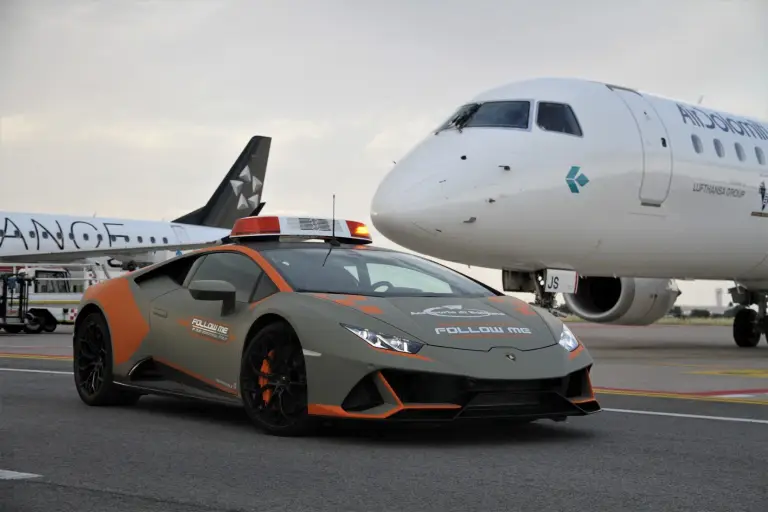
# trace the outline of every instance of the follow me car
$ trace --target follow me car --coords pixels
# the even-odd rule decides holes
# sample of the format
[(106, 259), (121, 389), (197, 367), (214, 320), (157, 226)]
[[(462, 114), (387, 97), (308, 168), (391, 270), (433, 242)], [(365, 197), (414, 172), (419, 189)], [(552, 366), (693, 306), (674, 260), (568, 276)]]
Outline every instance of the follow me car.
[(143, 395), (166, 395), (242, 404), (255, 425), (275, 436), (307, 434), (320, 418), (431, 421), (479, 418), (546, 419), (563, 420), (600, 411), (589, 379), (593, 358), (563, 322), (548, 312), (497, 291), (454, 270), (418, 256), (372, 246), (368, 228), (359, 222), (313, 218), (249, 217), (237, 221), (226, 244), (193, 251), (87, 288), (75, 323), (74, 342), (75, 385), (80, 398), (90, 406), (133, 404)]

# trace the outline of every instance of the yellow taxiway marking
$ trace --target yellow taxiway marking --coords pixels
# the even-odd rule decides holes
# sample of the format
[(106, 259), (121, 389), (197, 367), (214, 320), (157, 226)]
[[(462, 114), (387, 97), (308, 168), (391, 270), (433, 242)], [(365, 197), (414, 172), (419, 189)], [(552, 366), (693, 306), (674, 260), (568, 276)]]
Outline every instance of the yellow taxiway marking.
[(645, 397), (656, 398), (665, 398), (691, 400), (727, 403), (752, 404), (759, 405), (768, 405), (768, 399), (733, 398), (724, 396), (706, 396), (682, 394), (644, 391), (618, 390), (603, 390), (599, 388), (595, 388), (595, 393), (598, 394)]
[(49, 360), (72, 361), (72, 356), (56, 355), (44, 355), (32, 354), (10, 353), (0, 353), (0, 358), (5, 359), (21, 359), (44, 360)]
[(690, 372), (686, 372), (687, 374), (704, 375), (736, 376), (758, 378), (768, 378), (768, 369), (718, 369), (714, 370), (702, 370)]

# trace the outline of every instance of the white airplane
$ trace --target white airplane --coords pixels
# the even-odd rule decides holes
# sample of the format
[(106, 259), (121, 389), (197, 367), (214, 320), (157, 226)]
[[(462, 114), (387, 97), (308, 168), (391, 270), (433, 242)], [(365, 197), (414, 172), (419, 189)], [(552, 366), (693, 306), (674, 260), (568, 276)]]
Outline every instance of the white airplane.
[(31, 213), (0, 212), (0, 262), (37, 263), (74, 262), (92, 258), (107, 257), (120, 261), (119, 267), (128, 270), (158, 261), (158, 252), (190, 250), (220, 243), (228, 236), (234, 223), (238, 218), (258, 214), (264, 205), (261, 198), (271, 142), (269, 137), (253, 136), (205, 206), (171, 222), (134, 220)]
[(551, 308), (559, 291), (572, 312), (587, 321), (625, 325), (650, 325), (671, 310), (680, 292), (674, 280), (733, 280), (737, 285), (729, 290), (735, 303), (747, 306), (758, 304), (758, 311), (746, 307), (734, 318), (733, 337), (739, 347), (755, 347), (768, 329), (765, 298), (768, 291), (768, 161), (768, 124), (762, 121), (595, 81), (561, 78), (540, 78), (504, 85), (487, 91), (464, 103), (450, 118), (403, 157), (378, 186), (371, 207), (372, 225), (383, 235), (403, 247), (443, 260), (502, 270), (504, 291), (536, 293), (536, 303)]

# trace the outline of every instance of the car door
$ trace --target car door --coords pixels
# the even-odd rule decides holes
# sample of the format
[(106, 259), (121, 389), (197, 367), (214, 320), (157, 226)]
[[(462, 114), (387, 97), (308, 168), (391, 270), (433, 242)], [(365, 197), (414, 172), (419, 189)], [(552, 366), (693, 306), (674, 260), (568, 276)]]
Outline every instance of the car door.
[[(157, 299), (152, 306), (153, 330), (162, 336), (155, 351), (155, 361), (176, 371), (183, 384), (209, 391), (213, 388), (232, 394), (237, 393), (237, 381), (243, 340), (250, 325), (250, 302), (263, 298), (263, 292), (257, 299), (255, 291), (265, 289), (262, 280), (270, 281), (258, 264), (246, 255), (235, 251), (224, 251), (209, 253), (199, 259), (188, 274), (182, 287)], [(206, 300), (195, 300), (188, 288), (194, 281), (215, 280), (228, 282), (236, 288), (235, 309), (222, 316), (222, 301)]]

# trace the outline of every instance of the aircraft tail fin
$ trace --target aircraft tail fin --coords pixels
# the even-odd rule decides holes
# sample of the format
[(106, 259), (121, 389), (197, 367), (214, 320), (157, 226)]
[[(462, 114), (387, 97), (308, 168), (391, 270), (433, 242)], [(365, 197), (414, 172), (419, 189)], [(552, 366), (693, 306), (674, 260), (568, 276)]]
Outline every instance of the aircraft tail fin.
[(261, 201), (271, 142), (271, 137), (253, 136), (235, 162), (206, 205), (172, 221), (177, 223), (231, 229), (237, 219), (248, 216), (257, 216), (265, 204)]

